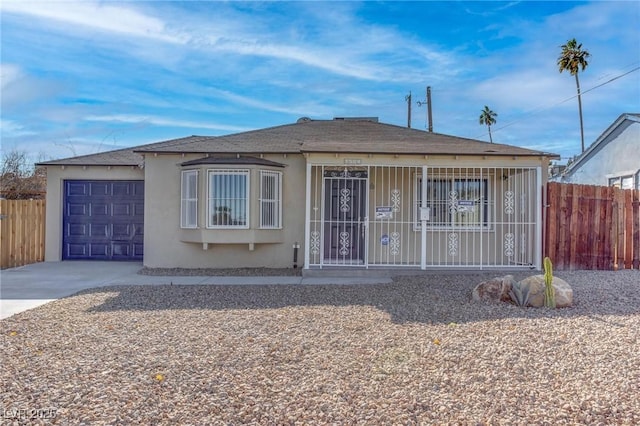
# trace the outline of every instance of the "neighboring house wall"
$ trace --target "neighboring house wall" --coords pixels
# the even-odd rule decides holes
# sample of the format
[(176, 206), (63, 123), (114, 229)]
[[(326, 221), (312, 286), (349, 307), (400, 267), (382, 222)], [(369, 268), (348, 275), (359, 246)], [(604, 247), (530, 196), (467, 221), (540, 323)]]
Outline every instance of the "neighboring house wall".
[[(284, 169), (257, 165), (202, 165), (195, 167), (181, 167), (182, 163), (204, 157), (200, 155), (147, 154), (145, 160), (145, 220), (144, 263), (145, 267), (220, 268), (258, 267), (287, 268), (293, 267), (293, 244), (299, 243), (298, 267), (302, 267), (302, 248), (304, 244), (305, 162), (303, 155), (264, 154), (264, 159), (284, 164)], [(207, 170), (240, 169), (250, 171), (250, 181), (249, 208), (250, 216), (248, 229), (207, 229)], [(260, 170), (276, 170), (282, 172), (282, 229), (259, 229), (259, 201), (260, 193), (259, 176)], [(181, 229), (181, 174), (183, 170), (198, 170), (198, 229)]]
[(591, 152), (586, 152), (584, 158), (578, 159), (579, 163), (568, 169), (566, 175), (560, 180), (569, 183), (609, 186), (610, 179), (623, 176), (636, 176), (636, 186), (638, 178), (637, 174), (640, 169), (640, 121), (624, 120), (620, 125), (595, 146)]
[(65, 166), (53, 165), (47, 166), (46, 221), (45, 252), (45, 261), (60, 261), (62, 257), (64, 193), (64, 180), (144, 180), (144, 171), (135, 166)]

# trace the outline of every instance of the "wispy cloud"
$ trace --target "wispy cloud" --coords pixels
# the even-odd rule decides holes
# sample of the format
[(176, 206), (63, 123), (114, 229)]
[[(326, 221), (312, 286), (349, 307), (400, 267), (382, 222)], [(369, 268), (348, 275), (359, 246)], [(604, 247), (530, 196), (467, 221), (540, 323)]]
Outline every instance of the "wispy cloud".
[(9, 85), (19, 79), (21, 75), (20, 67), (16, 65), (12, 64), (6, 64), (2, 63), (4, 64), (0, 64), (0, 88), (3, 90)]
[(199, 122), (184, 120), (178, 120), (142, 115), (113, 114), (115, 115), (106, 115), (98, 116), (90, 115), (85, 117), (84, 120), (89, 121), (125, 123), (147, 125), (151, 125), (165, 127), (178, 127), (194, 129), (210, 129), (222, 131), (237, 132), (250, 130), (250, 128), (241, 126), (234, 126), (208, 122)]
[[(82, 31), (99, 31), (125, 37), (133, 37), (158, 42), (180, 45), (212, 54), (221, 53), (287, 61), (342, 76), (374, 81), (412, 81), (421, 70), (414, 62), (424, 57), (433, 69), (444, 69), (450, 65), (450, 55), (445, 55), (412, 40), (394, 30), (356, 21), (348, 15), (340, 16), (340, 28), (335, 28), (337, 14), (331, 14), (313, 23), (315, 28), (314, 37), (298, 34), (299, 38), (291, 41), (287, 29), (280, 30), (270, 22), (262, 22), (254, 17), (235, 13), (230, 16), (223, 14), (210, 17), (206, 22), (195, 21), (188, 28), (175, 25), (168, 20), (142, 12), (133, 6), (109, 3), (88, 2), (54, 2), (42, 3), (35, 7), (29, 2), (10, 1), (2, 3), (2, 12), (31, 16), (52, 24), (61, 24), (63, 30), (70, 33)], [(154, 51), (135, 48), (136, 54), (149, 55)], [(403, 62), (407, 72), (397, 73), (397, 66)], [(345, 49), (344, 40), (351, 40), (351, 44)], [(376, 57), (387, 58), (384, 62), (378, 61)], [(217, 4), (223, 10), (227, 10), (223, 4)], [(281, 24), (286, 29), (286, 17)], [(119, 45), (124, 50), (132, 46)]]
[(30, 130), (26, 129), (23, 125), (10, 120), (0, 119), (0, 133), (5, 137), (15, 137), (31, 135), (37, 134), (37, 132)]
[(164, 22), (158, 18), (146, 15), (130, 7), (124, 7), (117, 3), (106, 3), (90, 1), (78, 2), (67, 1), (63, 2), (43, 2), (35, 3), (28, 1), (20, 1), (10, 0), (1, 2), (1, 9), (3, 13), (11, 13), (31, 16), (47, 20), (52, 20), (63, 24), (69, 29), (69, 25), (83, 27), (101, 31), (129, 36), (154, 39), (166, 42), (183, 44), (187, 41), (183, 36), (171, 33)]
[(59, 93), (63, 88), (61, 84), (41, 78), (25, 73), (19, 65), (3, 63), (0, 67), (1, 90), (2, 92), (1, 102), (3, 114), (11, 113), (15, 109), (34, 102), (41, 102), (52, 97)]

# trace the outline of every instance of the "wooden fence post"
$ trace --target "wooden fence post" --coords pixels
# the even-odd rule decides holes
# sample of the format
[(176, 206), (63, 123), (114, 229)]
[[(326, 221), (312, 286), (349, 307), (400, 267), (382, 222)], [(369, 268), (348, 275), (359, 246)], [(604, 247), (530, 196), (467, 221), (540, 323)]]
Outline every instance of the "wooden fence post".
[(625, 236), (624, 203), (624, 191), (617, 188), (613, 188), (614, 198), (617, 206), (615, 218), (616, 220), (616, 255), (617, 257), (616, 262), (619, 269), (625, 269), (624, 258), (624, 240)]
[(629, 232), (632, 232), (633, 238), (633, 268), (637, 270), (640, 269), (640, 190), (633, 190), (633, 229)]

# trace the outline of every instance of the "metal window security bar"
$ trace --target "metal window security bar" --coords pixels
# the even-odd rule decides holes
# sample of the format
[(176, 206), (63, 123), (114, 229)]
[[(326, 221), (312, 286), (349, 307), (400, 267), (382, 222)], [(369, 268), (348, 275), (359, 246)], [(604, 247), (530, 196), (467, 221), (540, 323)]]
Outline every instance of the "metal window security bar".
[(198, 224), (197, 218), (198, 206), (198, 197), (197, 193), (198, 189), (198, 170), (189, 170), (187, 171), (182, 171), (181, 194), (181, 217), (180, 222), (182, 228), (197, 228)]
[(267, 229), (277, 229), (281, 227), (281, 199), (282, 173), (280, 172), (261, 170), (260, 173), (260, 228)]
[(540, 169), (535, 167), (462, 167), (396, 166), (362, 166), (358, 168), (312, 165), (308, 182), (308, 264), (312, 267), (335, 266), (376, 267), (467, 268), (539, 267), (541, 242)]
[(423, 185), (420, 202), (429, 215), (425, 228), (427, 246), (425, 256), (426, 267), (530, 267), (537, 266), (539, 246), (537, 235), (542, 230), (538, 213), (540, 208), (537, 195), (539, 191), (537, 168), (496, 168), (429, 167), (425, 178), (418, 178), (418, 185)]
[(208, 171), (208, 218), (207, 227), (212, 228), (248, 228), (249, 207), (248, 203), (249, 185), (249, 170), (235, 170), (217, 169)]

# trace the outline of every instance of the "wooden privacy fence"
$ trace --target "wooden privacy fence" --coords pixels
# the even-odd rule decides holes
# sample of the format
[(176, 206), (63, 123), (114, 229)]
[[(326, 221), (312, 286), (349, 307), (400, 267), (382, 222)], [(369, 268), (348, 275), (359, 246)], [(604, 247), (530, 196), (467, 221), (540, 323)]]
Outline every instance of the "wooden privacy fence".
[(640, 269), (640, 190), (624, 190), (612, 187), (556, 183), (552, 182), (547, 185), (547, 204), (548, 208), (546, 218), (544, 255), (550, 257), (555, 269)]
[(20, 266), (32, 263), (44, 261), (45, 213), (45, 200), (11, 200), (1, 199), (0, 204), (0, 265), (1, 269)]

